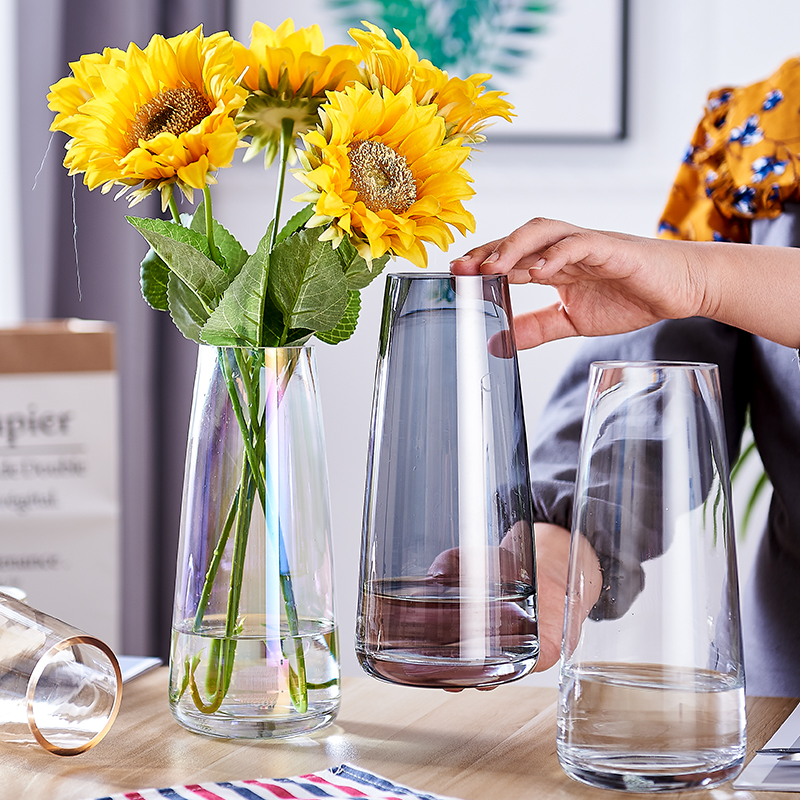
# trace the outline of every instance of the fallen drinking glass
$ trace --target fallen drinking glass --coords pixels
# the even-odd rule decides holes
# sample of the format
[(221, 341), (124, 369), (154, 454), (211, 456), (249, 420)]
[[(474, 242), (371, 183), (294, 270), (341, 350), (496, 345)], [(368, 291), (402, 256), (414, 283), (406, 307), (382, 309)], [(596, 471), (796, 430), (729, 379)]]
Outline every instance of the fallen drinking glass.
[(122, 692), (121, 672), (115, 655), (105, 643), (0, 591), (0, 741), (26, 744), (38, 743), (50, 752), (59, 755), (76, 755), (91, 749), (106, 735), (118, 713)]

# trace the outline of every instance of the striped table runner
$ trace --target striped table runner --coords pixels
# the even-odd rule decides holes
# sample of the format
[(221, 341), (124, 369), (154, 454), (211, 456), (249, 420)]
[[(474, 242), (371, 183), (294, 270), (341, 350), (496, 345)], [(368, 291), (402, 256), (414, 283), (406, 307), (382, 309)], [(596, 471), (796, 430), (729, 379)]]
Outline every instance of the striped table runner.
[(321, 798), (364, 798), (370, 800), (454, 800), (443, 796), (421, 792), (393, 782), (376, 774), (345, 764), (327, 770), (311, 774), (289, 778), (244, 780), (231, 782), (207, 783), (125, 792), (97, 800), (317, 800)]

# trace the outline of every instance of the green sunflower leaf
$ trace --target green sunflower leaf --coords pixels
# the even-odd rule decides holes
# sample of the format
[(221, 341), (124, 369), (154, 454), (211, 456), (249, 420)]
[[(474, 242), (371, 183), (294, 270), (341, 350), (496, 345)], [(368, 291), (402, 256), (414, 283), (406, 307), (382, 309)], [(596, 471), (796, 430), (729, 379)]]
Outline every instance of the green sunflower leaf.
[(269, 295), (283, 314), (285, 329), (304, 328), (312, 331), (329, 330), (337, 324), (346, 310), (348, 299), (346, 284), (339, 259), (329, 242), (321, 242), (317, 231), (301, 230), (275, 246), (271, 257), (268, 287)]
[(366, 287), (380, 274), (390, 259), (388, 254), (373, 260), (371, 269), (365, 260), (358, 253), (357, 248), (345, 237), (336, 250), (345, 276), (348, 290), (357, 291)]
[(291, 329), (289, 332), (284, 346), (291, 347), (295, 347), (302, 346), (314, 335), (313, 331), (306, 329)]
[[(247, 252), (233, 235), (214, 218), (213, 223), (214, 240), (217, 248), (223, 257), (225, 263), (221, 265), (232, 279), (237, 275), (249, 256)], [(203, 200), (197, 207), (191, 221), (191, 229), (201, 234), (206, 239), (205, 203)]]
[(211, 255), (204, 232), (200, 233), (186, 226), (169, 221), (156, 218), (141, 218), (128, 216), (127, 221), (147, 239), (146, 231), (189, 245), (210, 259)]
[(277, 242), (282, 241), (302, 228), (305, 224), (314, 214), (314, 206), (309, 204), (292, 216), (278, 233)]
[[(272, 347), (281, 346), (281, 339), (284, 333), (283, 315), (268, 293), (264, 304), (262, 342), (263, 346)], [(284, 344), (288, 346), (296, 343), (288, 339)], [(308, 336), (312, 335), (309, 331)]]
[(321, 341), (327, 344), (335, 345), (350, 338), (355, 331), (358, 321), (361, 305), (360, 291), (349, 291), (347, 307), (339, 322), (335, 327), (328, 331), (317, 332), (316, 337)]
[(186, 320), (192, 319), (196, 324), (204, 322), (216, 307), (230, 283), (230, 277), (203, 252), (200, 243), (205, 241), (204, 237), (196, 232), (162, 220), (128, 217), (128, 221), (137, 229), (170, 270), (181, 282), (181, 286), (170, 287), (171, 277), (167, 284), (167, 293), (169, 310), (181, 330), (186, 336), (188, 331), (197, 332)]
[(145, 300), (152, 308), (162, 311), (168, 311), (167, 286), (170, 272), (168, 266), (157, 254), (151, 246), (141, 263), (140, 276), (140, 285), (142, 294)]
[[(243, 265), (217, 306), (204, 325), (200, 336), (203, 341), (214, 346), (258, 346), (263, 343), (272, 344), (264, 341), (264, 313), (268, 276), (270, 267), (269, 244), (272, 226), (271, 224), (254, 252)], [(272, 324), (282, 330), (279, 313), (277, 318)]]
[(203, 303), (193, 291), (174, 272), (170, 272), (167, 289), (168, 309), (175, 325), (187, 339), (201, 343), (200, 332), (208, 316), (208, 313)]

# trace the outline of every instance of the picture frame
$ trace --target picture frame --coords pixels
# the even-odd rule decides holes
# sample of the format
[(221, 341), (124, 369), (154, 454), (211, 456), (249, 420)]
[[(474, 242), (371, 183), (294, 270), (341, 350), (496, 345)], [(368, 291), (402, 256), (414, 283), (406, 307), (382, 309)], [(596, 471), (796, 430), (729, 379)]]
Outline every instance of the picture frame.
[(542, 31), (520, 70), (511, 75), (497, 74), (492, 83), (509, 94), (507, 99), (514, 104), (516, 116), (511, 124), (499, 120), (491, 129), (491, 142), (594, 143), (621, 141), (627, 137), (628, 93), (629, 0), (557, 0), (553, 15), (544, 21)]
[(529, 142), (582, 143), (619, 141), (627, 136), (629, 0), (472, 0), (316, 0), (307, 0), (288, 11), (280, 0), (234, 0), (235, 33), (246, 42), (254, 19), (276, 28), (289, 14), (297, 27), (320, 24), (326, 45), (349, 42), (347, 31), (365, 19), (384, 29), (396, 41), (391, 29), (400, 28), (420, 55), (452, 75), (492, 74), (486, 88), (503, 90), (515, 108), (514, 122), (498, 121), (491, 127), (490, 142)]

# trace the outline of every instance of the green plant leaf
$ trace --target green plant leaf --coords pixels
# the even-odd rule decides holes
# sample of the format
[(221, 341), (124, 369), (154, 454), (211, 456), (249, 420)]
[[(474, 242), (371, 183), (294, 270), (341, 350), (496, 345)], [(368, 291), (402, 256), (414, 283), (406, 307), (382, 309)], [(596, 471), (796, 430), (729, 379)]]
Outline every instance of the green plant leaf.
[(169, 273), (167, 292), (168, 309), (175, 325), (187, 339), (201, 343), (200, 332), (208, 317), (208, 313), (204, 305), (197, 296), (173, 271)]
[(317, 231), (301, 230), (275, 246), (271, 257), (268, 287), (269, 295), (283, 314), (285, 330), (304, 328), (314, 331), (333, 329), (346, 310), (348, 298), (345, 279), (338, 257), (329, 242), (321, 242)]
[(169, 268), (181, 281), (183, 286), (175, 290), (169, 301), (169, 308), (174, 320), (176, 312), (182, 320), (189, 318), (197, 321), (204, 315), (206, 320), (217, 305), (230, 282), (229, 276), (193, 243), (188, 243), (193, 236), (205, 243), (204, 237), (195, 232), (177, 225), (160, 220), (128, 217), (128, 221), (139, 231)]
[(210, 259), (210, 252), (204, 232), (201, 233), (183, 225), (170, 221), (154, 218), (142, 218), (127, 216), (127, 221), (147, 239), (145, 231), (158, 234), (162, 236), (191, 246)]
[(758, 477), (752, 489), (751, 494), (748, 500), (742, 522), (742, 537), (746, 536), (750, 520), (760, 498), (765, 491), (771, 487), (771, 483), (769, 477), (766, 472), (762, 472)]
[(167, 286), (170, 272), (166, 264), (157, 254), (151, 246), (141, 263), (140, 276), (140, 285), (142, 294), (145, 300), (152, 308), (162, 311), (168, 311)]
[(302, 346), (307, 343), (310, 338), (314, 335), (313, 331), (306, 329), (291, 329), (287, 336), (284, 346), (289, 347), (297, 347)]
[[(225, 262), (222, 266), (232, 280), (239, 273), (249, 257), (248, 253), (231, 233), (215, 219), (213, 220), (214, 241)], [(197, 206), (191, 222), (191, 229), (201, 234), (206, 241), (205, 200)]]
[(382, 272), (389, 260), (388, 254), (373, 260), (371, 269), (365, 260), (358, 253), (357, 248), (345, 237), (336, 250), (345, 275), (348, 291), (359, 291), (367, 286)]
[(269, 242), (272, 224), (259, 243), (253, 255), (249, 257), (222, 297), (219, 303), (203, 327), (201, 337), (206, 343), (217, 346), (259, 346), (263, 340), (263, 315), (270, 261), (269, 252)]
[[(281, 339), (284, 333), (284, 326), (283, 315), (268, 293), (265, 299), (263, 318), (262, 338), (263, 346), (272, 347), (276, 347), (281, 345)], [(284, 344), (289, 345), (296, 343), (287, 340)]]
[(350, 338), (355, 331), (358, 321), (361, 305), (360, 291), (350, 291), (348, 294), (348, 302), (347, 307), (339, 322), (335, 327), (328, 331), (317, 332), (316, 337), (321, 341), (327, 344), (335, 345)]
[(297, 231), (301, 229), (305, 224), (314, 214), (314, 206), (309, 204), (292, 216), (278, 233), (277, 242), (281, 242)]

